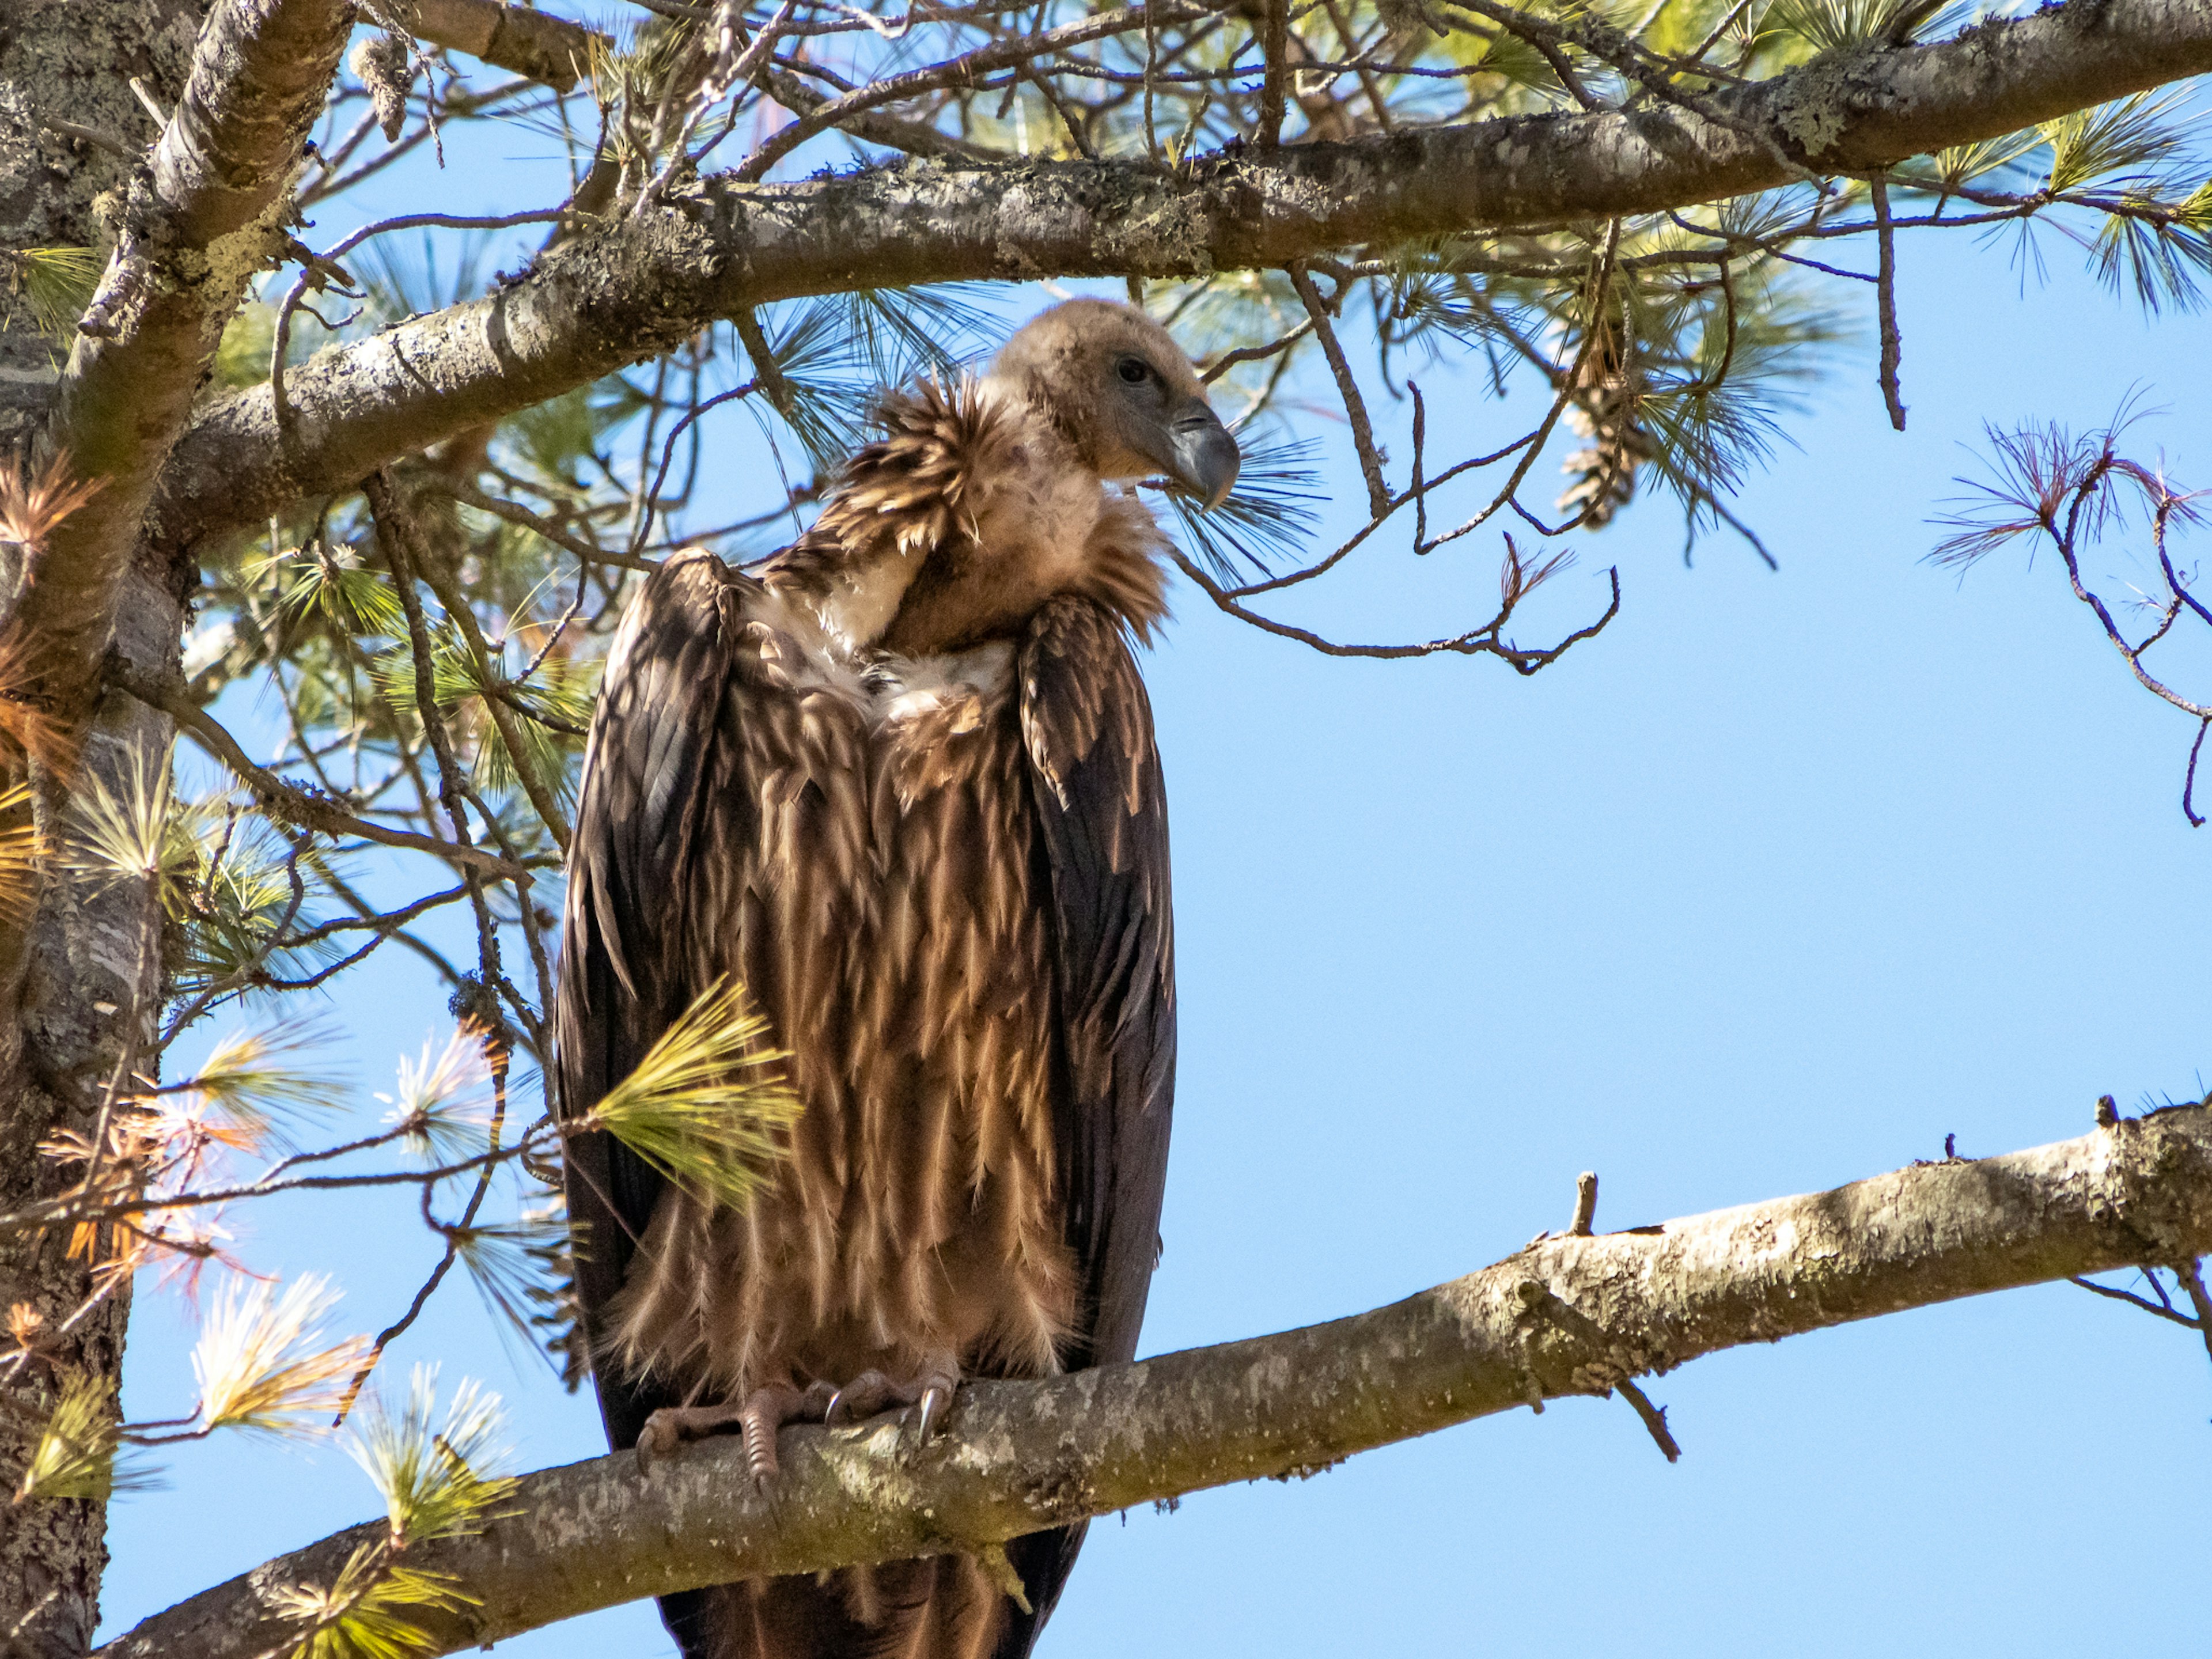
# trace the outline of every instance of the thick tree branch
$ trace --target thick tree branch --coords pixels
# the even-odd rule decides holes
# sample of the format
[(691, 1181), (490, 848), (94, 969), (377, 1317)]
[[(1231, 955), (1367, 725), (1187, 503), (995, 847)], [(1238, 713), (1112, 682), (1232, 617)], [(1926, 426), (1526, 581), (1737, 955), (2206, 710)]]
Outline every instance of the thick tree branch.
[(77, 476), (103, 482), (88, 505), (69, 517), (30, 557), (1, 641), (20, 677), (67, 720), (81, 717), (94, 684), (145, 510), (220, 337), (252, 277), (281, 248), (289, 189), (307, 136), (320, 112), (353, 17), (346, 0), (221, 0), (203, 26), (187, 86), (145, 172), (133, 180), (122, 236), (71, 350), (47, 433), (47, 448), (70, 455)]
[[(630, 1455), (601, 1458), (527, 1476), (510, 1514), (473, 1539), (410, 1546), (410, 1568), (452, 1574), (472, 1599), (459, 1611), (422, 1614), (438, 1653), (453, 1653), (600, 1607), (701, 1584), (991, 1545), (1039, 1528), (1233, 1481), (1310, 1471), (1362, 1450), (1549, 1398), (1601, 1394), (1706, 1353), (1963, 1297), (2145, 1262), (2184, 1263), (2212, 1249), (2212, 1109), (2185, 1106), (2008, 1157), (1919, 1165), (1842, 1188), (1607, 1235), (1546, 1238), (1500, 1264), (1390, 1306), (1325, 1325), (1034, 1383), (972, 1383), (961, 1391), (947, 1438), (916, 1453), (892, 1420), (837, 1432), (788, 1431), (779, 1489), (756, 1493), (735, 1437), (689, 1447), (641, 1474)], [(240, 1659), (283, 1648), (289, 1631), (272, 1609), (286, 1586), (331, 1584), (351, 1550), (381, 1530), (362, 1526), (262, 1566), (151, 1619), (100, 1651), (99, 1659)]]
[(1508, 118), (1206, 158), (1167, 171), (1140, 159), (882, 167), (785, 184), (740, 185), (721, 176), (673, 195), (666, 206), (565, 245), (500, 292), (325, 351), (287, 378), (298, 429), (280, 452), (266, 387), (208, 411), (178, 449), (158, 507), (163, 537), (178, 543), (259, 520), (302, 495), (345, 489), (376, 465), (665, 350), (738, 307), (807, 294), (960, 280), (1179, 275), (1282, 265), (1336, 248), (1395, 245), (1435, 234), (1647, 213), (1768, 188), (1791, 176), (1778, 145), (1818, 169), (1861, 173), (2212, 69), (2212, 9), (2199, 0), (2071, 0), (2069, 4), (1925, 47), (1871, 48), (1712, 96), (1727, 127), (1674, 106)]
[(499, 0), (404, 0), (393, 9), (417, 38), (475, 57), (484, 63), (546, 82), (562, 92), (571, 90), (597, 50), (611, 44), (602, 33), (545, 13), (503, 3)]

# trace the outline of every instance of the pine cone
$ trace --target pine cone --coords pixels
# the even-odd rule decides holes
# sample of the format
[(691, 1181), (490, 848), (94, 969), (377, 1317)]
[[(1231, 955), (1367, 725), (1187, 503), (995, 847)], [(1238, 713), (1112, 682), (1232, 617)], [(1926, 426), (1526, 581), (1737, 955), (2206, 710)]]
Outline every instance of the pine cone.
[(1566, 456), (1561, 469), (1572, 481), (1557, 501), (1557, 509), (1576, 514), (1590, 528), (1602, 527), (1634, 496), (1638, 467), (1656, 454), (1655, 441), (1636, 422), (1635, 413), (1640, 398), (1630, 386), (1618, 385), (1578, 396), (1566, 412), (1566, 422), (1575, 432), (1590, 441)]
[(1566, 457), (1561, 469), (1572, 481), (1556, 502), (1557, 510), (1571, 513), (1589, 527), (1601, 528), (1633, 498), (1638, 467), (1656, 454), (1656, 442), (1637, 421), (1643, 386), (1632, 340), (1617, 316), (1608, 316), (1601, 325), (1601, 332), (1580, 357), (1566, 421), (1572, 430), (1589, 441)]

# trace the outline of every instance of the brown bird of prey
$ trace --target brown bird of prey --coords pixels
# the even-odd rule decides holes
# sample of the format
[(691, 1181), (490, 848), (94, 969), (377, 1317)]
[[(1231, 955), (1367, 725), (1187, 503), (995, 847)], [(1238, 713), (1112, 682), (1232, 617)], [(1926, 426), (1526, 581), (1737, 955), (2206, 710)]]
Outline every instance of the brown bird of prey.
[[(801, 1109), (773, 1175), (742, 1211), (678, 1188), (604, 1133), (570, 1140), (568, 1187), (585, 1328), (610, 1441), (647, 1457), (703, 1432), (739, 1431), (756, 1480), (775, 1480), (778, 1426), (907, 1407), (921, 1438), (938, 1431), (963, 1377), (1039, 1377), (1133, 1356), (1156, 1255), (1174, 1075), (1175, 1019), (1167, 819), (1150, 708), (1131, 650), (1164, 616), (1161, 532), (1124, 480), (1160, 476), (1214, 506), (1237, 477), (1240, 454), (1171, 337), (1131, 307), (1083, 300), (1054, 307), (1015, 334), (981, 380), (920, 386), (881, 401), (882, 437), (853, 456), (811, 530), (748, 574), (702, 551), (673, 556), (644, 586), (614, 644), (591, 738), (571, 856), (555, 1039), (562, 1110), (587, 1112), (703, 991), (738, 981), (767, 1018)], [(1079, 1526), (1020, 1540), (1009, 1548), (1030, 1611), (962, 1554), (725, 1586), (663, 1598), (662, 1613), (687, 1659), (1016, 1659), (1030, 1651), (1080, 1546)]]

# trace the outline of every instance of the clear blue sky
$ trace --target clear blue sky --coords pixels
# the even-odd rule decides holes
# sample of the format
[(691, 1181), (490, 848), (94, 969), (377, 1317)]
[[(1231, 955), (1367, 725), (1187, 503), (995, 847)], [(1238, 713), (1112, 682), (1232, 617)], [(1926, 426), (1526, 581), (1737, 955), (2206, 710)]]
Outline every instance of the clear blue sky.
[[(2132, 685), (2049, 559), (2003, 555), (1962, 580), (1924, 564), (1931, 514), (1975, 461), (1983, 420), (2100, 422), (2135, 388), (2166, 410), (2140, 429), (2183, 478), (2212, 479), (2212, 325), (2140, 317), (2094, 287), (2054, 237), (2048, 285), (2022, 288), (2007, 249), (1954, 234), (1901, 244), (1906, 436), (1887, 428), (1867, 343), (1850, 353), (1739, 505), (1781, 559), (1778, 574), (1717, 538), (1685, 568), (1676, 514), (1656, 500), (1589, 538), (1523, 638), (1592, 615), (1618, 562), (1625, 607), (1611, 629), (1532, 681), (1486, 661), (1336, 663), (1222, 619), (1186, 587), (1169, 639), (1147, 661), (1173, 806), (1182, 1040), (1175, 1152), (1146, 1351), (1223, 1340), (1362, 1310), (1489, 1262), (1566, 1219), (1577, 1170), (1601, 1172), (1601, 1229), (1823, 1187), (1942, 1152), (1991, 1153), (2084, 1133), (2100, 1092), (2128, 1107), (2204, 1089), (2211, 831), (2190, 831), (2177, 805), (2190, 726)], [(1098, 1524), (1043, 1650), (1050, 1655), (1746, 1655), (2202, 1653), (2204, 1493), (2212, 1484), (2212, 1368), (2189, 1334), (2063, 1286), (1969, 1302), (1707, 1359), (1651, 1384), (1686, 1450), (1670, 1468), (1620, 1403), (1565, 1401), (1374, 1453), (1305, 1483), (1233, 1488)], [(228, 1441), (178, 1455), (168, 1489), (115, 1505), (106, 1631), (374, 1510), (374, 1492), (343, 1453)], [(245, 1217), (258, 1266), (337, 1273), (349, 1329), (381, 1326), (435, 1257), (409, 1205), (347, 1199)], [(1357, 638), (1436, 634), (1487, 613), (1499, 548), (1480, 536), (1416, 566), (1397, 544), (1367, 554), (1294, 616)], [(386, 1365), (436, 1358), (507, 1395), (524, 1468), (599, 1450), (594, 1410), (504, 1354), (470, 1290), (455, 1284)], [(366, 1095), (445, 1020), (437, 988), (387, 951), (331, 996)], [(512, 210), (559, 193), (467, 163), (323, 214), (318, 243), (401, 205)], [(126, 1387), (132, 1416), (173, 1416), (192, 1397), (180, 1310), (153, 1292), (140, 1301)], [(519, 1659), (672, 1652), (648, 1606), (503, 1643)], [(1527, 410), (1494, 405), (1477, 377), (1429, 372), (1431, 432), (1512, 434)], [(1328, 447), (1331, 529), (1355, 523), (1360, 491), (1339, 425), (1307, 420)], [(722, 426), (732, 501), (770, 477), (748, 421)], [(2137, 568), (2117, 546), (2090, 573), (2126, 578)], [(2212, 653), (2183, 659), (2212, 690)]]

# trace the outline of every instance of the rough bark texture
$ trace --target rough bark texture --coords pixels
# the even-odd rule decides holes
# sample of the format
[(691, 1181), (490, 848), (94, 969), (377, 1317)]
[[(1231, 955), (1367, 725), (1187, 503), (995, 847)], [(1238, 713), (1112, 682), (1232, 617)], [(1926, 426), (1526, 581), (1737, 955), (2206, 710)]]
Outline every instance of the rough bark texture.
[(161, 535), (179, 544), (258, 520), (302, 495), (347, 489), (376, 465), (672, 348), (711, 320), (764, 301), (851, 289), (962, 280), (1170, 275), (1269, 266), (1352, 246), (1395, 245), (1434, 234), (1656, 211), (1771, 187), (1790, 176), (1777, 146), (1820, 170), (1852, 172), (2011, 131), (2064, 112), (2212, 70), (2212, 8), (2200, 0), (2070, 0), (2069, 4), (1926, 47), (1863, 50), (1715, 98), (1726, 126), (1671, 107), (1510, 118), (1202, 159), (1170, 172), (1140, 161), (915, 163), (766, 186), (712, 178), (620, 228), (569, 241), (502, 291), (322, 353), (287, 377), (297, 428), (280, 452), (269, 392), (258, 388), (207, 412), (178, 447), (157, 507)]
[(7, 622), (7, 634), (35, 663), (39, 690), (65, 709), (94, 678), (148, 501), (218, 343), (253, 274), (273, 264), (285, 245), (290, 184), (305, 141), (321, 110), (353, 19), (346, 0), (223, 0), (208, 15), (182, 95), (146, 168), (131, 180), (120, 240), (68, 359), (41, 447), (69, 455), (77, 477), (102, 481), (100, 490), (50, 538), (21, 580)]
[[(76, 2), (13, 5), (0, 14), (0, 222), (10, 247), (118, 242), (92, 314), (102, 333), (80, 333), (72, 349), (24, 335), (28, 319), (10, 313), (0, 344), (0, 443), (70, 451), (79, 476), (103, 478), (103, 489), (21, 565), (9, 562), (4, 637), (17, 692), (36, 693), (82, 742), (80, 769), (65, 776), (33, 767), (36, 813), (50, 848), (67, 844), (71, 797), (94, 781), (121, 799), (156, 785), (167, 763), (169, 720), (129, 697), (100, 695), (98, 666), (110, 649), (153, 677), (175, 673), (183, 617), (179, 581), (166, 562), (149, 560), (138, 532), (155, 481), (249, 275), (270, 255), (301, 139), (321, 106), (351, 13), (333, 0), (226, 0), (205, 23), (192, 4)], [(64, 1176), (36, 1150), (57, 1129), (92, 1132), (107, 1090), (157, 1020), (162, 986), (160, 904), (141, 883), (95, 888), (52, 859), (30, 919), (0, 926), (0, 1207), (12, 1209), (57, 1190)], [(105, 1559), (103, 1505), (74, 1499), (0, 1511), (0, 1656), (76, 1659), (89, 1648)], [(45, 1361), (15, 1371), (0, 1403), (0, 1507), (20, 1482), (36, 1423), (65, 1369), (119, 1379), (128, 1285), (76, 1325)], [(58, 1327), (83, 1304), (93, 1283), (85, 1262), (64, 1259), (64, 1238), (29, 1241), (0, 1241), (0, 1307), (29, 1303)], [(138, 147), (151, 124), (128, 87), (135, 74), (173, 118), (135, 169), (96, 144), (57, 136), (42, 123), (61, 118)]]
[[(843, 1431), (787, 1431), (778, 1490), (756, 1493), (735, 1439), (695, 1444), (642, 1474), (626, 1454), (528, 1476), (510, 1516), (476, 1538), (410, 1547), (408, 1567), (453, 1574), (474, 1600), (460, 1612), (424, 1617), (437, 1653), (453, 1653), (597, 1608), (699, 1584), (991, 1545), (1042, 1528), (1228, 1482), (1310, 1472), (1353, 1453), (1546, 1398), (1595, 1394), (1708, 1352), (1976, 1294), (2132, 1264), (2181, 1261), (2212, 1249), (2212, 1110), (2178, 1108), (2016, 1155), (1917, 1166), (1843, 1188), (1607, 1235), (1551, 1237), (1495, 1266), (1391, 1306), (1323, 1326), (1036, 1383), (971, 1383), (959, 1394), (948, 1438), (915, 1455), (892, 1419)], [(270, 1606), (283, 1585), (330, 1583), (354, 1547), (377, 1535), (365, 1525), (269, 1564), (155, 1617), (101, 1650), (100, 1659), (240, 1659), (283, 1648), (286, 1629)]]
[[(134, 74), (166, 107), (183, 95), (202, 11), (191, 0), (17, 0), (0, 9), (0, 238), (9, 249), (71, 246), (106, 252), (119, 225), (130, 165), (98, 143), (58, 134), (47, 123), (59, 118), (137, 149), (151, 146), (153, 125), (128, 88)], [(0, 1018), (0, 1206), (12, 1208), (54, 1189), (54, 1171), (37, 1156), (37, 1142), (59, 1127), (91, 1127), (90, 1105), (115, 1058), (124, 1010), (158, 988), (144, 907), (129, 895), (102, 899), (58, 887), (25, 933), (11, 930), (10, 997)], [(106, 1559), (103, 1505), (69, 1500), (8, 1513), (0, 1522), (0, 1654), (72, 1659), (90, 1646)], [(40, 335), (19, 299), (0, 296), (0, 463), (12, 464), (48, 415), (70, 344)], [(82, 1304), (91, 1282), (83, 1264), (13, 1242), (0, 1245), (0, 1308), (26, 1301), (58, 1321)], [(116, 786), (134, 761), (161, 755), (167, 723), (121, 702), (94, 720), (86, 763)], [(119, 1378), (128, 1300), (121, 1295), (79, 1323), (53, 1358), (113, 1382)], [(40, 1407), (50, 1376), (33, 1369), (0, 1393), (0, 1504), (21, 1478), (28, 1449), (18, 1408)], [(173, 662), (181, 615), (166, 592), (154, 587), (131, 604), (132, 647)], [(0, 579), (11, 592), (19, 574), (11, 558)]]
[[(128, 89), (128, 76), (141, 76), (159, 99), (172, 100), (182, 91), (201, 11), (192, 0), (131, 0), (92, 7), (78, 0), (10, 0), (0, 11), (0, 245), (8, 247), (89, 247), (104, 255), (111, 245), (130, 164), (95, 142), (64, 136), (47, 125), (56, 118), (109, 137), (132, 151), (153, 142), (152, 123)], [(21, 297), (0, 285), (0, 457), (21, 451), (48, 406), (69, 343), (56, 344), (37, 331)]]
[(501, 3), (501, 0), (412, 0), (398, 8), (398, 15), (418, 38), (471, 55), (488, 64), (544, 81), (562, 91), (572, 88), (592, 56), (595, 32), (556, 17)]

